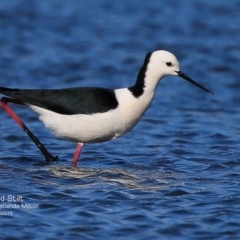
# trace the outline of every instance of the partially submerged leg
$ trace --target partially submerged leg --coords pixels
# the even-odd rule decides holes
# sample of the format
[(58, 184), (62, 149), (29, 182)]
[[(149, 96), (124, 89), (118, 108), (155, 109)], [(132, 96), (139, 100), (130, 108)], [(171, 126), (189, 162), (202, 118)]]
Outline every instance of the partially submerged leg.
[(77, 143), (76, 151), (75, 152), (72, 162), (72, 164), (77, 165), (78, 160), (79, 158), (84, 144), (82, 143)]
[(15, 103), (16, 104), (25, 105), (24, 103), (18, 100), (10, 98), (4, 97), (1, 100), (1, 104), (4, 109), (17, 123), (28, 135), (40, 150), (43, 154), (45, 156), (46, 162), (52, 162), (52, 161), (57, 159), (57, 156), (55, 157), (52, 156), (44, 146), (35, 136), (27, 127), (17, 115), (7, 104), (9, 102)]

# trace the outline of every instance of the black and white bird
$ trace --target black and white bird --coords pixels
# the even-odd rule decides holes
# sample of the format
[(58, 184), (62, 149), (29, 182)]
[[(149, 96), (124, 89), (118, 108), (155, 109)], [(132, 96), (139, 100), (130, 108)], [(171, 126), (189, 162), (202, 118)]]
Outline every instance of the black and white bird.
[(178, 59), (172, 53), (162, 50), (147, 53), (147, 54), (138, 74), (136, 82), (133, 86), (126, 88), (112, 89), (93, 87), (83, 87), (60, 89), (16, 89), (0, 87), (0, 93), (12, 98), (2, 97), (1, 102), (3, 107), (18, 123), (23, 128), (44, 154), (47, 161), (51, 161), (54, 159), (52, 156), (41, 143), (23, 123), (7, 104), (7, 102), (13, 102), (27, 105), (34, 111), (39, 114), (39, 119), (44, 123), (47, 128), (51, 129), (58, 138), (69, 140), (77, 143), (77, 148), (73, 160), (73, 164), (77, 164), (82, 148), (85, 143), (98, 143), (112, 140), (122, 136), (129, 132), (140, 120), (148, 108), (152, 101), (158, 84), (163, 77), (168, 76), (178, 76), (184, 79), (198, 87), (212, 94), (212, 92), (194, 81), (182, 72), (180, 71)]

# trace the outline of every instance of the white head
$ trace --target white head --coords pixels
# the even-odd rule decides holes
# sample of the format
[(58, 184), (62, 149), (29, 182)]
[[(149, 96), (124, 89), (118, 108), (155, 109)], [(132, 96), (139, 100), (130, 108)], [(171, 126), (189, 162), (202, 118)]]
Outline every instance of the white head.
[(179, 75), (175, 72), (180, 70), (179, 67), (179, 63), (177, 59), (172, 53), (163, 50), (160, 50), (152, 52), (151, 56), (149, 60), (149, 64), (148, 67), (152, 69), (150, 70), (154, 70), (155, 74), (158, 75), (159, 80), (160, 79), (165, 76), (172, 75)]
[[(155, 88), (159, 81), (165, 76), (178, 76), (190, 82), (196, 86), (210, 93), (212, 93), (211, 91), (202, 86), (180, 71), (179, 63), (177, 59), (172, 53), (163, 50), (153, 51), (150, 55), (146, 55), (150, 56), (149, 60), (146, 66), (145, 73), (145, 81), (146, 87), (151, 87)], [(146, 65), (146, 62), (147, 56), (145, 62)]]

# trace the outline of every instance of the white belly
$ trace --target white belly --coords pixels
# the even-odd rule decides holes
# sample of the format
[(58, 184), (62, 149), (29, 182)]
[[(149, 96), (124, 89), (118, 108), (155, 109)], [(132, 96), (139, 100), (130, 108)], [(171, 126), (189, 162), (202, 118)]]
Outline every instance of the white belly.
[(36, 112), (40, 114), (39, 119), (44, 123), (46, 127), (51, 129), (56, 136), (63, 139), (67, 139), (75, 142), (88, 143), (101, 142), (108, 141), (123, 135), (124, 133), (122, 124), (121, 120), (118, 116), (118, 109), (112, 110), (108, 112), (104, 113), (100, 113), (91, 115), (80, 114), (76, 115), (63, 115), (56, 113), (34, 106), (29, 106)]

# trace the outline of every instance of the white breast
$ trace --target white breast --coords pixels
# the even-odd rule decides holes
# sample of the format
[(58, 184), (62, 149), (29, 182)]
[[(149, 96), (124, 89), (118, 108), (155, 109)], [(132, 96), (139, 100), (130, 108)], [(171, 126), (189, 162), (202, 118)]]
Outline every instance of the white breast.
[(123, 135), (130, 131), (139, 121), (149, 106), (153, 98), (154, 94), (154, 92), (145, 93), (141, 96), (139, 98), (135, 98), (132, 94), (128, 89), (118, 89), (116, 90), (115, 91), (116, 95), (119, 102), (120, 107), (120, 111), (122, 126), (122, 131)]

